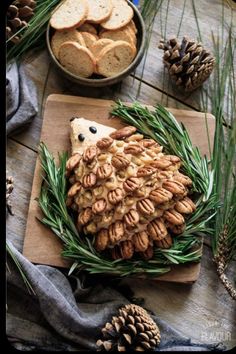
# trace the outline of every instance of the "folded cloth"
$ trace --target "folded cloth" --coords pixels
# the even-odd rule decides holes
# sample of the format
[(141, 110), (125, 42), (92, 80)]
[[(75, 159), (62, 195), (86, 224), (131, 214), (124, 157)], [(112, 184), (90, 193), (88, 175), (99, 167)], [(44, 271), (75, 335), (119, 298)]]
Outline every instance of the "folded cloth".
[[(8, 260), (10, 272), (7, 273), (7, 336), (12, 346), (19, 350), (48, 350), (66, 351), (83, 350), (96, 351), (96, 342), (101, 336), (101, 329), (107, 321), (110, 321), (112, 316), (117, 313), (118, 308), (131, 302), (123, 294), (116, 289), (100, 283), (93, 286), (84, 287), (84, 278), (76, 276), (65, 276), (62, 271), (52, 267), (41, 265), (33, 265), (8, 241), (7, 242), (36, 294), (29, 294), (19, 274), (13, 264)], [(192, 344), (190, 339), (183, 336), (160, 319), (154, 314), (150, 314), (161, 330), (161, 344), (155, 351), (180, 351), (195, 350), (208, 351), (225, 349), (217, 345)]]
[(31, 122), (38, 112), (38, 108), (37, 93), (35, 85), (32, 81), (27, 75), (25, 71), (25, 66), (24, 62), (18, 65), (14, 60), (7, 65), (6, 72), (6, 131), (8, 135), (21, 131), (23, 127)]

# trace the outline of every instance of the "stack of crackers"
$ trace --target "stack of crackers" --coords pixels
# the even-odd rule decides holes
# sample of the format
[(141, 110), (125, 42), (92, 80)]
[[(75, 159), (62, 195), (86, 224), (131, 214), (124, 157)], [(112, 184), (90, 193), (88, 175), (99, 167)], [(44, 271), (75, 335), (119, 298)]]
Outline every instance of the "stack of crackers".
[(132, 7), (128, 4), (126, 0), (64, 0), (56, 9), (52, 15), (50, 21), (50, 26), (56, 30), (51, 40), (51, 47), (54, 54), (58, 61), (70, 72), (81, 77), (89, 77), (96, 74), (106, 77), (111, 77), (117, 75), (128, 67), (136, 56), (137, 46), (137, 29), (133, 20), (134, 13)]

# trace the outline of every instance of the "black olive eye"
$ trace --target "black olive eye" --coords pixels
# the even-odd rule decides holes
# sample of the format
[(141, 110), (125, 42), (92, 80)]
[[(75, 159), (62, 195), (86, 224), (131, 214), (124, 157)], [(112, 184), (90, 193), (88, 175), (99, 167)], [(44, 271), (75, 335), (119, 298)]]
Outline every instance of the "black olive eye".
[(85, 137), (82, 133), (78, 135), (79, 142), (80, 140), (81, 142), (85, 140)]
[(96, 127), (92, 126), (90, 127), (89, 128), (90, 132), (94, 134), (98, 133), (97, 132), (97, 131)]

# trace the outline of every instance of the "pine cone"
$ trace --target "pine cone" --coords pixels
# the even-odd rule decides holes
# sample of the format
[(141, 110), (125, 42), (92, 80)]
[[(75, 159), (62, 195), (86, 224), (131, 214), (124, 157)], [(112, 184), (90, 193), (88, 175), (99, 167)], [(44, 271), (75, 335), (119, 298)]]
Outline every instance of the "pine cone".
[(181, 45), (177, 38), (172, 38), (167, 41), (161, 40), (158, 47), (159, 48), (164, 50), (163, 63), (168, 69), (171, 78), (175, 81), (176, 85), (182, 87), (186, 91), (193, 91), (203, 83), (210, 75), (214, 67), (215, 59), (210, 52), (203, 48), (202, 43), (192, 40), (185, 36), (182, 40)]
[(19, 42), (20, 40), (20, 36), (22, 35), (16, 35), (16, 34), (19, 30), (28, 26), (28, 21), (32, 18), (34, 14), (34, 10), (36, 6), (36, 1), (32, 0), (17, 0), (12, 2), (12, 4), (8, 7), (7, 14), (6, 31), (6, 35), (7, 39), (11, 38), (11, 42), (15, 43), (15, 44)]
[(119, 309), (119, 316), (113, 316), (111, 323), (108, 322), (102, 330), (103, 338), (97, 341), (98, 351), (104, 350), (109, 351), (125, 351), (131, 350), (138, 351), (153, 350), (160, 344), (160, 331), (156, 324), (149, 315), (146, 310), (139, 306), (134, 304), (130, 304)]

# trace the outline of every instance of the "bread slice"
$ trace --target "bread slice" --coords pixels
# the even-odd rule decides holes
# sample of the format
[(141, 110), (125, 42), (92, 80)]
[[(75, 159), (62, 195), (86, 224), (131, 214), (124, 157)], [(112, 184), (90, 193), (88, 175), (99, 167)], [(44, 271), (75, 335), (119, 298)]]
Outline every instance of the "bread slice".
[(113, 43), (113, 40), (107, 38), (104, 38), (100, 39), (93, 43), (93, 44), (90, 49), (96, 60), (100, 54), (102, 50), (103, 49), (108, 45)]
[(135, 40), (134, 38), (135, 36), (133, 32), (131, 33), (129, 28), (125, 29), (122, 28), (114, 31), (108, 30), (103, 31), (100, 35), (100, 38), (107, 38), (113, 40), (113, 41), (122, 40), (134, 45), (135, 45)]
[(95, 27), (96, 26), (94, 26), (91, 24), (87, 22), (85, 22), (85, 23), (81, 25), (81, 26), (77, 28), (78, 31), (83, 32), (87, 32), (92, 34), (97, 35), (97, 31)]
[[(71, 126), (71, 131), (70, 135), (71, 143), (72, 155), (78, 152), (82, 154), (85, 150), (86, 148), (92, 144), (96, 144), (97, 141), (104, 137), (110, 136), (108, 135), (116, 130), (116, 129), (113, 128), (87, 119), (82, 118), (76, 118), (72, 120), (70, 124)], [(92, 126), (97, 129), (97, 133), (96, 134), (90, 133), (92, 132), (88, 128)], [(79, 141), (78, 136), (79, 134), (83, 134), (85, 138), (83, 141)]]
[(82, 36), (85, 43), (85, 46), (89, 49), (91, 49), (92, 45), (99, 39), (97, 35), (92, 34), (88, 32), (80, 32), (80, 33)]
[(101, 52), (96, 62), (97, 66), (97, 72), (102, 75), (106, 77), (111, 77), (116, 75), (126, 69), (132, 61), (136, 53), (135, 47), (124, 41), (115, 41), (115, 42), (106, 46)]
[(51, 47), (54, 54), (57, 59), (58, 59), (59, 49), (61, 45), (62, 44), (67, 41), (71, 41), (76, 42), (82, 45), (81, 42), (80, 36), (77, 30), (75, 29), (70, 29), (72, 30), (56, 31), (52, 37), (51, 42)]
[(110, 17), (112, 10), (113, 7), (112, 2), (111, 0), (89, 0), (88, 3), (89, 8), (87, 17), (87, 21), (94, 23), (100, 23), (106, 20)]
[(128, 25), (130, 26), (130, 29), (131, 27), (136, 35), (138, 31), (136, 26), (133, 20), (131, 20)]
[(58, 30), (63, 30), (77, 27), (84, 23), (87, 17), (88, 11), (88, 5), (87, 0), (65, 0), (64, 2), (59, 5), (53, 13), (51, 17), (50, 22), (51, 27), (52, 27)]
[(87, 48), (82, 46), (75, 42), (67, 41), (60, 46), (59, 51), (59, 60), (62, 65), (70, 72), (78, 76), (84, 77), (88, 77), (92, 75), (94, 71), (96, 62), (91, 52)]
[(78, 32), (79, 43), (81, 46), (86, 47), (86, 44), (83, 36), (81, 32)]
[(104, 28), (108, 30), (115, 30), (120, 28), (124, 26), (130, 22), (133, 17), (133, 9), (129, 6), (125, 0), (113, 0), (113, 7), (111, 15), (107, 20), (102, 22), (101, 25)]

